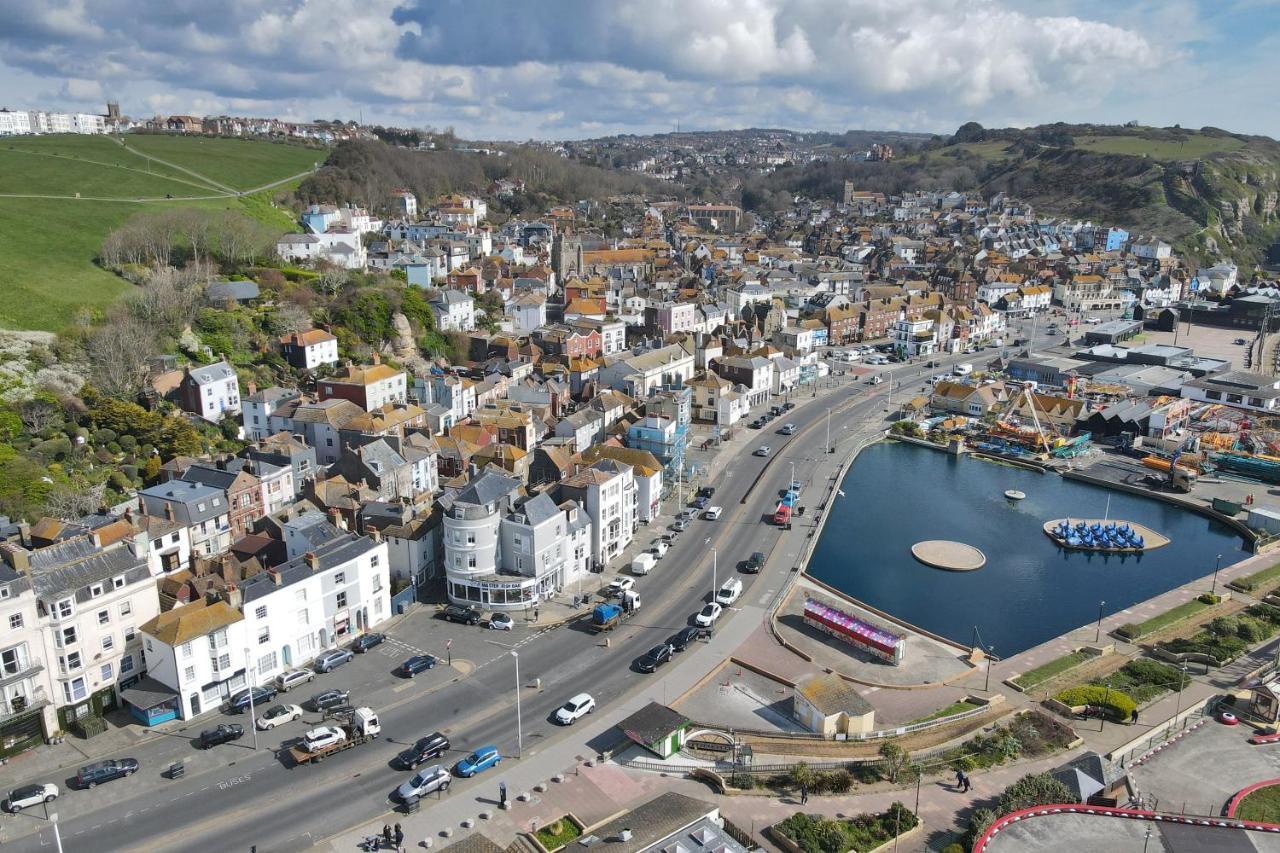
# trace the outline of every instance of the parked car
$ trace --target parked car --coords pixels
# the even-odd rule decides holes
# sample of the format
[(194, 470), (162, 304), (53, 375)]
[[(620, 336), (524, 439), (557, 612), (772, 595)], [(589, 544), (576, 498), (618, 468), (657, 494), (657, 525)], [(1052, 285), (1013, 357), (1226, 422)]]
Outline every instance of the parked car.
[(664, 557), (669, 547), (669, 543), (662, 539), (655, 539), (651, 544), (649, 550), (655, 554), (659, 558)]
[(785, 402), (782, 406), (783, 411), (789, 411), (795, 408), (796, 403), (792, 402)]
[(280, 725), (300, 719), (303, 712), (300, 706), (291, 704), (278, 704), (270, 707), (258, 717), (256, 723), (258, 730), (267, 730), (272, 729)]
[(778, 429), (778, 433), (787, 436), (794, 435), (797, 430), (796, 424), (788, 422)]
[(680, 652), (686, 649), (700, 634), (700, 630), (695, 627), (689, 626), (682, 629), (668, 639), (667, 644), (672, 647), (673, 652)]
[(723, 607), (727, 607), (734, 603), (741, 594), (743, 588), (743, 584), (741, 580), (735, 577), (731, 577), (723, 583), (719, 590), (716, 594), (715, 601)]
[(754, 455), (760, 457), (768, 457), (771, 452), (771, 447), (768, 445), (762, 445), (754, 451)]
[(410, 747), (400, 752), (397, 757), (397, 761), (402, 768), (413, 769), (424, 762), (442, 755), (450, 749), (450, 742), (446, 736), (438, 731), (419, 739)]
[(138, 760), (131, 758), (125, 758), (117, 760), (106, 760), (87, 765), (79, 769), (77, 775), (77, 785), (82, 788), (92, 789), (101, 783), (129, 776), (136, 772), (139, 766)]
[(277, 697), (277, 691), (274, 686), (266, 685), (260, 685), (252, 688), (246, 688), (232, 694), (228, 701), (229, 710), (233, 712), (241, 712), (250, 707), (250, 694), (252, 689), (252, 702), (254, 706), (267, 704)]
[(652, 648), (636, 661), (637, 668), (642, 672), (654, 672), (660, 666), (670, 660), (675, 651), (669, 643), (662, 643)]
[(749, 428), (758, 430), (762, 428), (764, 424), (761, 420), (757, 419), (749, 423)]
[(709, 498), (713, 497), (716, 490), (714, 486), (704, 486), (699, 488), (697, 492), (698, 496)]
[(207, 749), (240, 739), (244, 733), (243, 725), (235, 724), (221, 724), (214, 728), (202, 731), (199, 737), (199, 745), (201, 749)]
[(690, 523), (687, 519), (677, 518), (670, 526), (671, 529), (677, 533), (682, 532), (688, 528)]
[(488, 626), (491, 630), (498, 630), (509, 631), (513, 630), (514, 625), (514, 621), (510, 614), (506, 613), (493, 613), (489, 619)]
[(301, 743), (302, 748), (309, 752), (314, 752), (342, 742), (347, 738), (346, 732), (338, 726), (322, 726), (315, 729), (310, 730), (304, 734)]
[(750, 574), (754, 574), (759, 572), (763, 566), (765, 558), (764, 553), (759, 551), (753, 552), (740, 569), (745, 573)]
[(354, 656), (349, 649), (331, 649), (322, 652), (316, 657), (314, 665), (317, 672), (327, 673), (352, 660)]
[(718, 619), (721, 615), (723, 609), (721, 605), (713, 601), (705, 605), (702, 609), (695, 617), (695, 623), (702, 627), (711, 627)]
[(398, 669), (397, 672), (404, 677), (408, 678), (412, 678), (421, 672), (434, 668), (437, 663), (437, 659), (431, 655), (414, 655), (403, 662)]
[(408, 780), (399, 786), (396, 793), (399, 799), (406, 801), (413, 797), (420, 797), (438, 791), (447, 791), (451, 783), (452, 776), (442, 765), (432, 765), (416, 773)]
[(312, 670), (296, 669), (292, 669), (280, 674), (276, 677), (275, 682), (277, 686), (282, 692), (286, 692), (294, 687), (310, 682), (315, 678), (315, 674)]
[(314, 711), (321, 712), (333, 708), (348, 705), (350, 691), (336, 688), (332, 688), (316, 694), (309, 700), (309, 704)]
[(691, 503), (692, 507), (698, 510), (704, 509), (710, 499), (705, 496), (696, 496)]
[(723, 511), (722, 507), (718, 506), (709, 506), (704, 513), (704, 519), (713, 521), (717, 520), (721, 515)]
[(356, 653), (363, 653), (374, 647), (383, 643), (386, 639), (386, 635), (379, 632), (368, 632), (355, 639), (351, 646), (351, 650)]
[(489, 745), (478, 749), (456, 763), (454, 770), (460, 777), (467, 778), (497, 765), (501, 760), (501, 756), (495, 746)]
[(441, 618), (452, 622), (470, 625), (477, 625), (481, 620), (481, 613), (475, 608), (461, 605), (451, 604), (445, 607), (440, 613)]
[(6, 811), (16, 814), (24, 808), (43, 803), (49, 803), (55, 800), (59, 794), (59, 788), (54, 784), (48, 783), (23, 786), (11, 790), (5, 802)]
[(697, 511), (690, 508), (682, 509), (677, 518), (681, 520), (690, 521), (696, 517)]
[(562, 725), (571, 725), (578, 719), (593, 712), (596, 706), (595, 700), (588, 693), (580, 693), (569, 700), (555, 712), (555, 721)]

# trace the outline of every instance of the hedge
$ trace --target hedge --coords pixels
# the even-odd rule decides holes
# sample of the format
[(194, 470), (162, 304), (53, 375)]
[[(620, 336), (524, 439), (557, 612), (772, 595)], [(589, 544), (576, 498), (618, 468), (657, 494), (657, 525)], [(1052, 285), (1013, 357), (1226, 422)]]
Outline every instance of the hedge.
[(1251, 592), (1280, 578), (1280, 562), (1267, 568), (1244, 577), (1238, 578), (1229, 582), (1228, 586), (1247, 592)]
[(1122, 691), (1095, 685), (1085, 685), (1064, 690), (1055, 695), (1056, 700), (1068, 706), (1093, 706), (1107, 709), (1111, 716), (1119, 720), (1128, 719), (1136, 709), (1137, 705), (1133, 698)]

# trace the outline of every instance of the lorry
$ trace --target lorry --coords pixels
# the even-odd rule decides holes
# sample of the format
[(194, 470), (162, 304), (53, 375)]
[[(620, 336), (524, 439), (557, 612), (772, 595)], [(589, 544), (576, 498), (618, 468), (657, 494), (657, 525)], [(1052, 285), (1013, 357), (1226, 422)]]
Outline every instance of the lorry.
[(308, 749), (305, 740), (289, 749), (294, 764), (299, 765), (322, 761), (330, 755), (375, 740), (381, 733), (380, 723), (376, 713), (370, 707), (360, 707), (352, 710), (345, 715), (345, 720), (335, 727), (345, 736), (331, 742), (324, 746)]
[(644, 552), (635, 556), (631, 563), (630, 570), (632, 574), (640, 576), (650, 574), (656, 563), (656, 558), (654, 554), (650, 552)]
[(625, 619), (640, 608), (641, 602), (639, 594), (633, 590), (624, 593), (619, 604), (610, 602), (597, 605), (592, 611), (592, 628), (597, 633), (611, 630), (619, 625)]

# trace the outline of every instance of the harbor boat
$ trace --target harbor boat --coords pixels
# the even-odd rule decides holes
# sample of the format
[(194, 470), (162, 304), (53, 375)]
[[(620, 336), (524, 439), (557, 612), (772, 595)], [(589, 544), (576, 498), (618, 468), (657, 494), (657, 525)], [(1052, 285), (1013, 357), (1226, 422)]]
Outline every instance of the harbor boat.
[(1011, 489), (1004, 492), (1004, 497), (1012, 501), (1019, 501), (1026, 498), (1026, 494), (1019, 490)]

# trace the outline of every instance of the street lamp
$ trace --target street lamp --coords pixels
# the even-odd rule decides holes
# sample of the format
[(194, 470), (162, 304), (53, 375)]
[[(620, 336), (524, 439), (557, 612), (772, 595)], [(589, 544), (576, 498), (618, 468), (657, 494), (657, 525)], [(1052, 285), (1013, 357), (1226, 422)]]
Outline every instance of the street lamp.
[(52, 822), (56, 846), (58, 853), (63, 853), (61, 838), (58, 823), (58, 812), (53, 812), (47, 818)]
[(246, 670), (246, 681), (248, 689), (249, 703), (249, 717), (253, 734), (253, 747), (255, 751), (258, 749), (258, 741), (255, 712), (254, 707), (254, 693), (255, 685), (253, 681), (253, 668), (250, 661), (251, 649), (247, 647), (245, 648)]
[(1099, 607), (1095, 638), (1095, 643), (1100, 642), (1100, 634), (1101, 622), (1103, 618), (1103, 609), (1105, 604), (1105, 600), (1100, 600)]
[(519, 670), (519, 656), (517, 651), (513, 650), (510, 653), (515, 662), (516, 701), (517, 721), (517, 758), (522, 759), (522, 725), (520, 695), (521, 685)]
[(831, 421), (831, 413), (832, 409), (828, 406), (826, 416), (826, 453), (830, 453), (832, 449), (831, 446), (830, 425)]
[(1174, 717), (1175, 721), (1180, 714), (1182, 690), (1187, 679), (1187, 668), (1185, 662), (1180, 665), (1180, 670), (1179, 683), (1176, 708)]
[[(711, 589), (712, 597), (713, 601), (718, 588), (717, 583), (718, 555), (718, 549), (713, 547), (710, 549), (713, 556), (713, 581)], [(710, 537), (707, 537), (704, 543), (709, 545), (710, 541)]]
[(1216, 595), (1216, 583), (1221, 564), (1222, 556), (1220, 553), (1217, 557), (1211, 592), (1211, 595)]
[(986, 678), (984, 688), (984, 692), (989, 692), (989, 687), (992, 662), (992, 653), (994, 650), (994, 646), (989, 646), (986, 651), (987, 664), (986, 671)]

